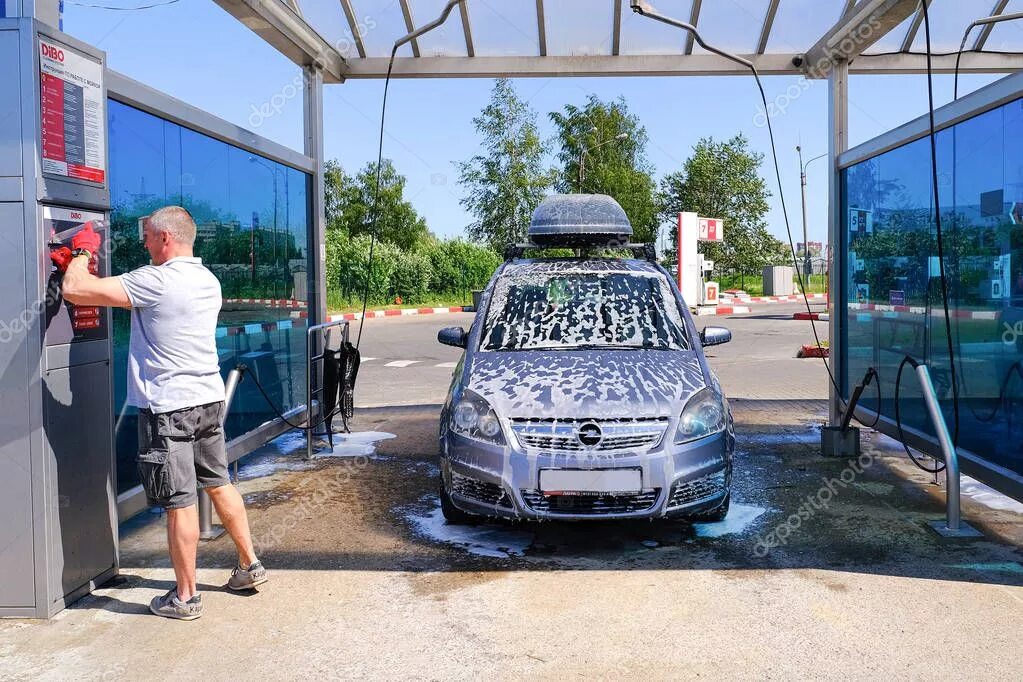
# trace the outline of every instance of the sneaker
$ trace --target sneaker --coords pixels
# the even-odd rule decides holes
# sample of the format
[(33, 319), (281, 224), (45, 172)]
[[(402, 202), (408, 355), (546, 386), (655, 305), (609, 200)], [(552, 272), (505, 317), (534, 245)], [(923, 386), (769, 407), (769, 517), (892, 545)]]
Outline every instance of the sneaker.
[(150, 602), (150, 611), (156, 615), (181, 620), (193, 620), (199, 618), (202, 614), (203, 608), (200, 594), (196, 594), (186, 602), (181, 601), (177, 595), (176, 588), (172, 588), (165, 595), (156, 597)]
[(260, 561), (256, 561), (250, 565), (247, 569), (243, 569), (240, 565), (235, 567), (232, 571), (228, 584), (229, 588), (237, 591), (251, 589), (268, 581), (268, 573)]

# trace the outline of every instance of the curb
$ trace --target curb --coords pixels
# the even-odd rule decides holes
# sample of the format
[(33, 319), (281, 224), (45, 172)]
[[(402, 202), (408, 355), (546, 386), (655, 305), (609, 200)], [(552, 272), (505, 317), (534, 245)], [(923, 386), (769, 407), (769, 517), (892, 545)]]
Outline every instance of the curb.
[(829, 321), (829, 313), (814, 313), (798, 312), (793, 314), (793, 320), (804, 320)]
[(830, 349), (827, 347), (821, 347), (811, 344), (809, 345), (803, 345), (797, 353), (797, 358), (826, 358), (830, 357)]
[[(383, 310), (372, 310), (366, 312), (366, 319), (417, 315), (436, 314), (466, 312), (463, 307), (442, 307), (438, 308), (423, 307), (419, 308), (410, 308)], [(362, 313), (329, 314), (328, 318), (330, 322), (345, 320), (358, 320), (362, 318)], [(308, 317), (308, 312), (294, 312), (290, 315), (294, 318), (304, 319)]]
[[(800, 302), (805, 300), (816, 301), (827, 301), (827, 294), (812, 293), (805, 296), (800, 295), (782, 296), (765, 296), (753, 297), (746, 295), (738, 295), (732, 296), (732, 300), (744, 303), (766, 303), (770, 304), (775, 303)], [(725, 294), (722, 294), (722, 298), (726, 298)]]
[(264, 299), (242, 298), (233, 298), (231, 299), (222, 299), (222, 304), (258, 304), (271, 307), (294, 308), (307, 308), (307, 302), (291, 299)]
[(747, 314), (752, 312), (751, 308), (747, 306), (720, 305), (713, 309), (707, 308), (698, 308), (695, 310), (691, 309), (691, 311), (696, 317), (707, 316), (741, 314)]
[[(927, 308), (920, 306), (910, 306), (879, 304), (869, 304), (849, 303), (847, 307), (851, 310), (863, 310), (883, 313), (885, 317), (897, 317), (896, 313), (905, 313), (923, 315), (927, 314)], [(964, 310), (950, 310), (950, 317), (958, 319), (987, 320), (999, 320), (999, 310), (974, 311)], [(931, 309), (931, 317), (943, 317), (944, 313), (941, 307)]]

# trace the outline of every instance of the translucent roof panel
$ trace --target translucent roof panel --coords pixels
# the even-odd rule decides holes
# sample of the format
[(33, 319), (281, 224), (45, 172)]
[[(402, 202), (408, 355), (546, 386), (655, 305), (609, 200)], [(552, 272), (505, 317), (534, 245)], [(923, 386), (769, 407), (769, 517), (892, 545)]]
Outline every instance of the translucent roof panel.
[[(496, 2), (470, 2), (468, 7), (476, 56), (535, 56), (539, 54), (539, 40), (537, 16), (534, 2), (522, 3)], [(417, 23), (422, 20), (417, 16)]]
[[(741, 54), (749, 54), (755, 52), (769, 4), (769, 0), (715, 0), (711, 2), (703, 1), (697, 27), (704, 41), (718, 48)], [(694, 45), (693, 54), (707, 53), (698, 45)], [(819, 35), (809, 41), (814, 43)]]
[(900, 51), (903, 42), (915, 15), (911, 15), (885, 35), (867, 50), (863, 53), (868, 55), (873, 54), (880, 54)]
[[(963, 34), (972, 21), (989, 16), (994, 5), (993, 0), (932, 0), (928, 15), (930, 26), (932, 52), (951, 52), (959, 49)], [(924, 26), (922, 21), (911, 48), (913, 52), (926, 52), (926, 42)], [(980, 31), (979, 27), (973, 31)]]
[[(547, 0), (544, 4), (548, 55), (570, 55), (577, 56), (610, 55), (612, 51), (613, 21), (614, 2), (597, 0)], [(519, 1), (524, 11), (525, 7), (535, 7), (535, 3)]]
[[(1023, 19), (1004, 22), (995, 25), (983, 49), (991, 51), (1018, 52), (1023, 51)], [(1004, 14), (1010, 14), (1023, 12), (1023, 0), (1011, 0), (1004, 10)], [(967, 44), (967, 50), (971, 47), (981, 29), (976, 27), (970, 35), (970, 40)]]
[(769, 36), (765, 52), (770, 53), (804, 53), (840, 19), (846, 4), (845, 0), (781, 0)]
[[(467, 52), (462, 21), (458, 7), (452, 10), (444, 24), (416, 40), (422, 57), (443, 56), (456, 56), (463, 57), (467, 56)], [(421, 26), (439, 17), (448, 0), (409, 0), (409, 4), (415, 26)], [(479, 6), (479, 3), (470, 3), (470, 11)], [(394, 4), (399, 5), (395, 0)]]
[[(621, 54), (683, 54), (686, 41), (686, 33), (677, 28), (640, 16), (632, 11), (628, 2), (623, 2), (621, 32)], [(667, 15), (688, 22), (691, 14), (692, 0), (660, 0), (656, 5), (658, 10)]]
[[(399, 2), (395, 0), (350, 0), (358, 24), (363, 27), (362, 35), (368, 57), (388, 57), (396, 40), (408, 33)], [(344, 21), (345, 15), (339, 0), (301, 0), (303, 9), (313, 1), (329, 6), (333, 5)], [(413, 57), (410, 46), (405, 45), (398, 52), (398, 57)], [(422, 19), (416, 17), (416, 22), (421, 25), (434, 18)], [(449, 19), (457, 20), (457, 15)]]
[(331, 0), (299, 0), (299, 5), (303, 18), (311, 26), (346, 58), (355, 58), (359, 56), (353, 40), (351, 31), (345, 15), (338, 2)]

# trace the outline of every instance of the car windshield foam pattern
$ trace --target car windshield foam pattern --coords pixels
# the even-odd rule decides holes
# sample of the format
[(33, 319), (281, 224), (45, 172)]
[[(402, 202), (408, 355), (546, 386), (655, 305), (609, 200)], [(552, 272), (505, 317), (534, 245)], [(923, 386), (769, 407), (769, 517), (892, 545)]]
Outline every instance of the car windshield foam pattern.
[(481, 348), (490, 351), (622, 348), (677, 350), (690, 349), (680, 311), (666, 279), (655, 269), (632, 270), (607, 268), (608, 263), (573, 263), (569, 269), (562, 263), (533, 263), (510, 267), (497, 283), (489, 311)]

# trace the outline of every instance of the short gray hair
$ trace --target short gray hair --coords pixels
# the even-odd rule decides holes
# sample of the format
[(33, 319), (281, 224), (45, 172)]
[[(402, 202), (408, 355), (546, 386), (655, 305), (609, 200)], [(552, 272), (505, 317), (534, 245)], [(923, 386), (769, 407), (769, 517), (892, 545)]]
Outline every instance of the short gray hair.
[(170, 235), (175, 242), (190, 246), (194, 245), (196, 234), (196, 225), (189, 212), (180, 206), (166, 206), (154, 212), (145, 220), (151, 231), (164, 232)]

